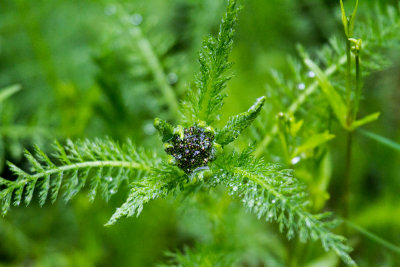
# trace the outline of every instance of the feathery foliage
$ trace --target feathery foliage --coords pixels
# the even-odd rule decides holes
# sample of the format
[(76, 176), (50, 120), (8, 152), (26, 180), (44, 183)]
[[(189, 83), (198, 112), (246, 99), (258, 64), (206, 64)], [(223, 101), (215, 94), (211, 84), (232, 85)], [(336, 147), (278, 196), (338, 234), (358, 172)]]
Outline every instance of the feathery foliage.
[(231, 79), (231, 75), (227, 73), (232, 64), (227, 60), (232, 49), (234, 33), (235, 33), (234, 27), (237, 21), (237, 15), (238, 9), (235, 1), (228, 1), (227, 11), (222, 21), (217, 38), (209, 37), (204, 40), (202, 45), (202, 49), (199, 55), (200, 71), (197, 75), (192, 89), (188, 93), (188, 100), (183, 103), (184, 108), (183, 113), (185, 120), (189, 123), (193, 123), (200, 119), (210, 125), (220, 117), (218, 115), (223, 105), (223, 99), (227, 96), (224, 91), (227, 82)]
[[(286, 231), (288, 239), (298, 235), (301, 241), (320, 240), (325, 250), (332, 250), (348, 264), (354, 264), (348, 253), (351, 248), (344, 244), (345, 238), (329, 231), (337, 224), (335, 220), (327, 220), (327, 213), (313, 214), (308, 212), (308, 204), (306, 190), (289, 171), (280, 169), (252, 156), (250, 151), (234, 152), (224, 146), (235, 140), (255, 119), (260, 113), (265, 101), (264, 97), (259, 98), (249, 110), (231, 118), (223, 128), (214, 130), (210, 125), (219, 118), (226, 94), (224, 90), (231, 76), (226, 74), (231, 64), (227, 61), (232, 48), (234, 31), (238, 10), (235, 0), (230, 0), (217, 37), (205, 39), (200, 56), (200, 72), (196, 78), (195, 87), (188, 91), (189, 99), (182, 105), (185, 127), (180, 125), (175, 127), (159, 119), (155, 119), (155, 127), (160, 133), (166, 151), (172, 154), (167, 162), (165, 154), (150, 156), (136, 148), (129, 141), (122, 145), (110, 140), (81, 141), (75, 142), (69, 141), (65, 147), (56, 144), (54, 156), (49, 157), (37, 147), (35, 156), (26, 151), (26, 156), (31, 168), (29, 173), (10, 163), (10, 168), (17, 177), (15, 181), (0, 179), (0, 197), (2, 201), (2, 213), (6, 214), (12, 202), (17, 207), (23, 200), (28, 206), (32, 199), (34, 191), (38, 191), (39, 202), (42, 206), (48, 198), (55, 202), (62, 187), (64, 192), (64, 199), (68, 201), (89, 183), (89, 199), (93, 200), (99, 190), (106, 201), (120, 188), (124, 181), (129, 185), (129, 194), (126, 200), (113, 214), (107, 225), (112, 225), (121, 218), (140, 214), (145, 204), (152, 200), (165, 197), (172, 192), (184, 191), (205, 185), (210, 189), (220, 184), (225, 186), (230, 194), (241, 198), (247, 209), (268, 221), (274, 220), (279, 224), (281, 231)], [(184, 160), (185, 166), (179, 164)]]
[(277, 165), (267, 164), (261, 159), (257, 159), (252, 156), (250, 149), (239, 154), (234, 153), (218, 159), (215, 164), (218, 169), (215, 172), (215, 179), (224, 184), (228, 189), (230, 194), (239, 197), (247, 209), (259, 218), (263, 218), (268, 221), (277, 221), (281, 232), (285, 231), (288, 238), (292, 239), (297, 233), (301, 242), (305, 242), (309, 240), (319, 240), (326, 251), (332, 250), (348, 264), (355, 264), (348, 254), (352, 249), (341, 242), (346, 241), (344, 237), (334, 234), (330, 230), (338, 225), (336, 220), (328, 220), (330, 213), (312, 214), (306, 211), (310, 204), (304, 187), (297, 179), (293, 177), (291, 170), (280, 170)]
[[(272, 83), (267, 85), (267, 99), (270, 104), (259, 116), (253, 127), (251, 138), (257, 140), (255, 154), (258, 156), (262, 155), (279, 131), (278, 126), (279, 122), (275, 115), (279, 112), (309, 118), (314, 124), (326, 129), (326, 124), (329, 120), (329, 113), (321, 100), (318, 81), (315, 80), (317, 74), (305, 65), (304, 61), (309, 57), (299, 45), (299, 53), (301, 60), (290, 57), (288, 63), (289, 74), (285, 75), (275, 70), (271, 70)], [(399, 7), (388, 6), (384, 11), (378, 7), (367, 11), (358, 21), (359, 27), (354, 28), (354, 35), (363, 40), (362, 62), (363, 66), (362, 71), (364, 77), (372, 72), (387, 68), (391, 63), (385, 52), (386, 51), (400, 48), (400, 43), (397, 34), (400, 28), (400, 12)], [(344, 95), (346, 66), (346, 49), (345, 44), (339, 36), (332, 36), (328, 44), (311, 54), (315, 56), (315, 62), (319, 67), (324, 77), (328, 79), (340, 95)]]
[(5, 186), (1, 190), (3, 215), (7, 212), (11, 204), (18, 206), (23, 202), (28, 206), (32, 199), (34, 191), (38, 190), (39, 202), (43, 206), (49, 197), (53, 203), (56, 200), (62, 187), (63, 188), (65, 201), (69, 200), (85, 187), (86, 183), (90, 184), (88, 195), (89, 199), (93, 201), (99, 191), (106, 201), (118, 190), (122, 182), (126, 181), (130, 182), (140, 177), (145, 173), (150, 171), (153, 165), (158, 164), (154, 160), (150, 158), (144, 153), (134, 147), (130, 141), (127, 142), (122, 146), (110, 140), (100, 140), (90, 141), (87, 140), (75, 142), (69, 141), (65, 148), (58, 143), (55, 144), (55, 152), (51, 159), (41, 150), (37, 147), (34, 156), (28, 151), (25, 152), (25, 157), (29, 162), (31, 167), (30, 172), (26, 172), (10, 162), (9, 164), (10, 168), (17, 177), (16, 181), (11, 181), (1, 178), (0, 183)]

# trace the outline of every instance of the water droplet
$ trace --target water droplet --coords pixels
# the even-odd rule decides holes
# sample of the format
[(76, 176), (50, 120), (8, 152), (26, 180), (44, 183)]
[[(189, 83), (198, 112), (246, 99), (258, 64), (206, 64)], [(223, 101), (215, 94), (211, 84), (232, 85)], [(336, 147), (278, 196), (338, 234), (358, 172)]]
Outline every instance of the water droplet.
[(237, 191), (238, 189), (237, 185), (236, 187), (235, 185), (232, 189), (234, 190), (232, 191)]
[(297, 164), (300, 160), (302, 158), (298, 157), (296, 157), (292, 159), (291, 162), (293, 165)]
[(110, 190), (110, 194), (115, 194), (116, 192), (116, 190), (112, 189)]
[(110, 5), (106, 7), (104, 11), (105, 14), (109, 16), (110, 16), (116, 13), (116, 7), (112, 5)]
[(276, 201), (276, 199), (272, 199), (274, 200), (270, 201), (274, 204)]
[(250, 200), (248, 203), (248, 205), (250, 208), (254, 206), (254, 200)]
[(309, 71), (307, 74), (308, 77), (310, 78), (314, 78), (315, 77), (315, 73), (313, 71)]
[(106, 181), (111, 182), (113, 181), (113, 178), (111, 177), (106, 177)]
[(306, 86), (305, 85), (304, 83), (299, 83), (297, 86), (298, 89), (300, 90), (304, 90)]
[(173, 85), (173, 84), (177, 83), (178, 79), (178, 75), (175, 73), (172, 72), (168, 74), (167, 77), (169, 84)]
[(136, 26), (140, 25), (142, 23), (143, 19), (143, 18), (140, 14), (136, 13), (132, 15), (131, 18), (131, 23)]

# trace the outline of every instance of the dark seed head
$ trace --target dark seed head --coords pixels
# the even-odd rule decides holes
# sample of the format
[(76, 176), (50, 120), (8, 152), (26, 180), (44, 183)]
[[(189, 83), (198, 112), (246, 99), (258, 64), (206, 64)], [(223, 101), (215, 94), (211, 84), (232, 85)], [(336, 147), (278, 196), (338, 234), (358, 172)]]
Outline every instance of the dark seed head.
[(212, 143), (214, 139), (214, 134), (211, 132), (205, 132), (204, 128), (196, 126), (192, 126), (192, 127), (184, 129), (184, 138), (182, 139), (176, 134), (169, 142), (172, 146), (165, 149), (166, 152), (174, 157), (176, 161), (177, 166), (184, 170), (186, 173), (190, 173), (194, 170), (199, 167), (206, 166), (212, 159)]

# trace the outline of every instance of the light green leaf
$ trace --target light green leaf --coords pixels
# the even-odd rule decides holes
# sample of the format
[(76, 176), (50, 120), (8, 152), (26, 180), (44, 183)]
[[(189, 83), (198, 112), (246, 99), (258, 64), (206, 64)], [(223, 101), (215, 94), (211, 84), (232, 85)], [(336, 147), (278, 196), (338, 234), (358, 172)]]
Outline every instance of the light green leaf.
[(351, 16), (348, 18), (346, 15), (344, 7), (343, 2), (344, 1), (340, 0), (341, 12), (341, 17), (344, 28), (345, 33), (348, 38), (352, 37), (353, 35), (354, 30), (355, 18), (357, 12), (358, 6), (358, 0), (356, 0), (356, 3), (353, 11)]
[(334, 113), (338, 120), (344, 128), (348, 128), (346, 121), (347, 113), (347, 108), (345, 104), (340, 96), (332, 86), (324, 72), (309, 58), (304, 58), (304, 62), (309, 69), (315, 73), (319, 84), (331, 107)]
[(399, 255), (400, 255), (400, 247), (393, 244), (380, 237), (364, 228), (348, 220), (345, 220), (346, 225), (350, 227), (359, 232), (371, 240), (392, 251)]
[(2, 89), (0, 92), (0, 103), (2, 102), (14, 94), (21, 90), (21, 86), (19, 85), (12, 85)]
[(351, 127), (350, 125), (350, 130), (354, 130), (359, 127), (371, 122), (377, 120), (380, 115), (380, 112), (376, 112), (376, 113), (371, 114), (363, 118), (352, 123)]
[(323, 132), (325, 133), (316, 134), (307, 139), (303, 144), (296, 148), (292, 156), (293, 159), (295, 157), (306, 151), (311, 150), (321, 145), (322, 144), (327, 142), (335, 137), (335, 135), (331, 134), (327, 131)]
[(340, 0), (341, 12), (342, 24), (343, 22), (344, 30), (347, 37), (348, 34), (348, 25), (347, 16), (346, 16), (344, 7), (343, 2), (344, 1)]
[(356, 0), (355, 8), (354, 9), (352, 14), (350, 18), (349, 25), (350, 23), (349, 28), (349, 34), (348, 38), (349, 37), (353, 36), (355, 20), (356, 15), (358, 7), (358, 0)]
[(400, 152), (400, 144), (393, 141), (387, 138), (371, 132), (365, 130), (361, 130), (360, 128), (359, 132), (363, 134), (363, 135), (372, 139), (376, 141), (381, 144), (398, 151)]
[(217, 133), (216, 138), (217, 143), (223, 146), (228, 144), (235, 140), (240, 134), (240, 133), (250, 125), (258, 115), (265, 101), (265, 96), (258, 98), (254, 104), (247, 111), (235, 116), (231, 117), (228, 121), (226, 125)]

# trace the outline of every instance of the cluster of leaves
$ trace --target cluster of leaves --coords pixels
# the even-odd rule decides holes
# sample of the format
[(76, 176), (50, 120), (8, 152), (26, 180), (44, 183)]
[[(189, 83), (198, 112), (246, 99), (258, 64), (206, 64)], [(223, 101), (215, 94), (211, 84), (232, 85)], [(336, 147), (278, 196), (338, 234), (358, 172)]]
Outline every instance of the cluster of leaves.
[[(257, 139), (256, 156), (263, 155), (266, 148), (275, 140), (275, 136), (280, 133), (279, 124), (279, 118), (275, 115), (281, 111), (288, 116), (294, 116), (307, 121), (308, 129), (314, 129), (314, 133), (306, 132), (296, 138), (301, 140), (296, 146), (306, 142), (312, 135), (316, 135), (330, 127), (331, 121), (331, 114), (327, 108), (329, 104), (342, 125), (346, 126), (345, 116), (347, 112), (339, 95), (344, 95), (346, 67), (346, 45), (341, 37), (334, 36), (329, 40), (329, 44), (312, 53), (315, 57), (307, 55), (304, 48), (299, 46), (300, 60), (290, 57), (287, 62), (289, 71), (287, 75), (272, 69), (271, 74), (273, 82), (267, 85), (267, 98), (270, 104), (260, 115), (252, 128), (251, 139)], [(399, 46), (399, 40), (396, 34), (400, 28), (399, 9), (390, 5), (384, 10), (377, 7), (366, 11), (360, 22), (363, 26), (354, 28), (354, 36), (363, 40), (362, 61), (362, 72), (364, 77), (373, 71), (382, 70), (388, 67), (391, 63), (385, 52)], [(353, 128), (359, 127), (361, 124), (377, 118), (378, 114), (374, 113), (365, 121), (359, 121)], [(315, 58), (312, 62), (310, 58)]]

